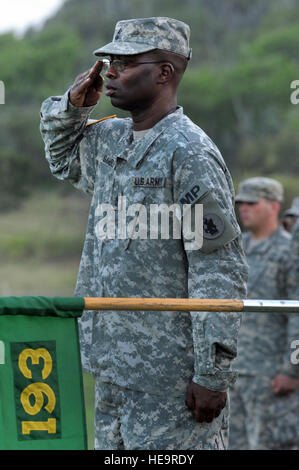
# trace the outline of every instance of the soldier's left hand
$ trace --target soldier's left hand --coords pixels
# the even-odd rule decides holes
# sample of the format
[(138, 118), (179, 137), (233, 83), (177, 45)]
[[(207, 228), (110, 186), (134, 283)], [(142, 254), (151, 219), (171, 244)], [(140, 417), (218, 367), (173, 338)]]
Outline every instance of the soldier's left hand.
[(189, 384), (187, 389), (186, 404), (188, 408), (194, 411), (195, 418), (197, 422), (208, 422), (208, 423), (212, 422), (214, 418), (218, 417), (225, 406), (227, 400), (227, 396), (226, 392), (219, 392), (208, 389), (202, 386), (191, 381)]
[(299, 386), (299, 380), (295, 378), (283, 374), (279, 374), (273, 379), (272, 384), (272, 388), (273, 392), (277, 395), (286, 395), (295, 391)]

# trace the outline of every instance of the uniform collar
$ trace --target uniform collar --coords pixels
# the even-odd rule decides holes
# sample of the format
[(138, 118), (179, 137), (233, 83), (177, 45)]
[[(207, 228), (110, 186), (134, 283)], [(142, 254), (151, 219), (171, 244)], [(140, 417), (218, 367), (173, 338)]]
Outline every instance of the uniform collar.
[[(168, 128), (175, 122), (180, 119), (183, 115), (183, 107), (178, 106), (176, 110), (162, 119), (142, 138), (132, 143), (128, 149), (128, 154), (127, 152), (126, 159), (129, 164), (136, 168), (141, 165), (142, 162), (150, 148), (162, 133)], [(133, 122), (132, 125), (133, 128)], [(131, 130), (132, 133), (132, 127)]]

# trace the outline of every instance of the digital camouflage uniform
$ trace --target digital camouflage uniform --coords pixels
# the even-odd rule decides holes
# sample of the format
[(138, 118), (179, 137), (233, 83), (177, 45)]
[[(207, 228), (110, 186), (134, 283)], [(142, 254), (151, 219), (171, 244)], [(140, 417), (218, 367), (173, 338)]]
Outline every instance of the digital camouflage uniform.
[[(131, 118), (111, 118), (87, 126), (89, 115), (94, 108), (74, 107), (69, 101), (67, 92), (64, 96), (49, 98), (43, 103), (41, 111), (41, 130), (45, 142), (46, 154), (53, 176), (69, 181), (92, 197), (87, 229), (76, 289), (76, 296), (116, 297), (244, 298), (247, 268), (240, 242), (240, 232), (235, 217), (233, 203), (233, 188), (230, 175), (218, 150), (205, 133), (185, 116), (181, 107), (161, 120), (143, 137), (136, 141), (132, 140), (133, 123)], [(191, 380), (213, 390), (224, 391), (234, 382), (236, 376), (230, 365), (236, 354), (236, 343), (240, 320), (239, 313), (116, 311), (94, 312), (85, 310), (80, 322), (80, 332), (83, 367), (96, 377), (96, 404), (95, 419), (96, 449), (173, 449), (224, 448), (228, 409), (210, 424), (196, 423), (192, 413), (185, 405), (186, 384)], [(111, 204), (115, 209), (117, 227), (121, 212), (119, 196), (126, 196), (126, 205), (141, 204), (149, 209), (150, 204), (181, 204), (187, 196), (192, 203), (200, 203), (221, 222), (212, 234), (208, 233), (201, 250), (186, 251), (183, 239), (151, 239), (134, 239), (128, 235), (125, 239), (103, 239), (98, 236), (99, 210), (100, 204)]]
[[(299, 338), (299, 314), (248, 312), (244, 314), (238, 341), (238, 355), (235, 366), (239, 373), (238, 378), (231, 391), (231, 410), (229, 448), (233, 450), (258, 449), (297, 449), (299, 442), (299, 390), (285, 396), (274, 395), (271, 383), (276, 374), (283, 374), (297, 378), (299, 377), (298, 365), (291, 365), (292, 341)], [(289, 293), (290, 253), (290, 235), (281, 226), (270, 237), (250, 247), (250, 233), (244, 233), (243, 244), (249, 267), (248, 290), (248, 298), (277, 300), (291, 298)], [(263, 197), (275, 198), (276, 186), (269, 178), (252, 178), (240, 185), (240, 191), (235, 200), (253, 202)], [(281, 200), (282, 195), (278, 194), (277, 200)]]
[(299, 218), (299, 197), (295, 197), (292, 202), (292, 206), (285, 211), (284, 211), (282, 219), (282, 222), (286, 228), (287, 231), (291, 232), (294, 225)]
[(299, 221), (298, 219), (292, 229), (291, 236), (291, 252), (292, 256), (297, 257), (299, 256)]
[[(299, 217), (298, 219), (292, 228), (291, 235), (291, 243), (290, 248), (291, 256), (290, 254), (291, 260), (291, 267), (289, 275), (289, 293), (290, 299), (299, 300)], [(299, 206), (298, 208), (298, 217), (299, 215)], [(299, 198), (295, 198), (298, 199), (299, 203)], [(299, 336), (297, 339), (299, 340)]]

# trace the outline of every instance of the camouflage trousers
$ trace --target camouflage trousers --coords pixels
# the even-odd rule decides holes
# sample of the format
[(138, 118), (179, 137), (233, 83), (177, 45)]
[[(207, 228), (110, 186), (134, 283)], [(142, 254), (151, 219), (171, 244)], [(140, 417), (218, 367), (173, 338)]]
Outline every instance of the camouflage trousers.
[(272, 378), (261, 376), (240, 376), (230, 392), (231, 401), (229, 444), (229, 450), (295, 450), (299, 449), (299, 390), (284, 396), (279, 396), (274, 394), (271, 386)]
[(197, 450), (204, 449), (226, 450), (228, 442), (228, 405), (222, 412), (220, 416), (211, 423), (197, 423), (192, 413), (185, 404), (185, 396), (180, 397), (150, 394), (128, 389), (104, 382), (96, 377), (95, 386), (95, 450)]

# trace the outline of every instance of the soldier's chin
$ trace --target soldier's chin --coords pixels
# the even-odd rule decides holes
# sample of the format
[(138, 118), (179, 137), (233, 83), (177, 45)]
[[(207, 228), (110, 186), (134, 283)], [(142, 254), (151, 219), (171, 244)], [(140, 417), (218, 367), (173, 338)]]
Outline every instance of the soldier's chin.
[(249, 221), (244, 221), (242, 222), (244, 227), (249, 230), (252, 230), (254, 228), (254, 224)]
[(121, 101), (122, 100), (114, 96), (111, 96), (110, 98), (112, 106), (117, 108), (120, 109), (128, 111), (132, 110), (128, 103), (125, 103)]

